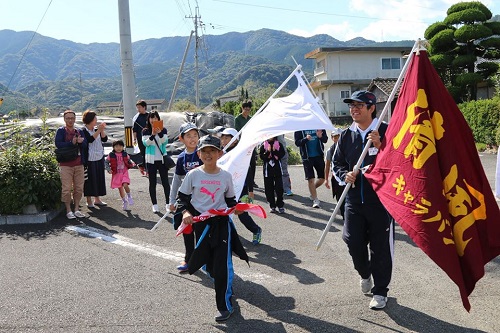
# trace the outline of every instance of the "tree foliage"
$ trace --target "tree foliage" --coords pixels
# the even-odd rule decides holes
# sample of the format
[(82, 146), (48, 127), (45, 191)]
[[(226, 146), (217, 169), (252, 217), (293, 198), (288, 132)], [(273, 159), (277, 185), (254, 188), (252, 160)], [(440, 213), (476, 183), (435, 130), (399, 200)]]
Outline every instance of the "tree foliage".
[(431, 56), (430, 59), (449, 91), (457, 102), (461, 102), (477, 99), (477, 84), (482, 81), (491, 82), (492, 77), (498, 73), (498, 65), (490, 60), (500, 59), (500, 22), (492, 20), (492, 13), (485, 5), (477, 1), (471, 2), (461, 2), (451, 6), (448, 10), (446, 18), (441, 22), (432, 23), (426, 30), (424, 36), (430, 43), (429, 52)]
[(481, 100), (467, 102), (457, 105), (462, 112), (473, 133), (474, 138), (477, 143), (483, 143), (490, 146), (497, 146), (500, 142), (500, 134), (499, 130), (500, 116), (500, 97), (494, 97), (493, 99)]

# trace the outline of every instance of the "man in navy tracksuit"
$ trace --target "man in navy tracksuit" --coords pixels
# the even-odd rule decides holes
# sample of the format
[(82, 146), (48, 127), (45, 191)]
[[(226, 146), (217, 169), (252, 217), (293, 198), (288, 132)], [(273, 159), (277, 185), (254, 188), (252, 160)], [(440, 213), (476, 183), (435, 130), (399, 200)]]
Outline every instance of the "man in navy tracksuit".
[(342, 132), (334, 157), (334, 172), (340, 179), (352, 184), (346, 197), (343, 239), (347, 245), (355, 267), (361, 278), (360, 283), (362, 292), (366, 294), (374, 294), (369, 306), (373, 309), (381, 309), (386, 307), (388, 287), (391, 279), (394, 236), (393, 220), (381, 203), (377, 195), (361, 172), (353, 172), (353, 168), (359, 159), (368, 139), (372, 140), (372, 145), (362, 163), (361, 168), (374, 162), (387, 127), (385, 123), (380, 124), (379, 130), (374, 130), (378, 121), (376, 117), (376, 97), (369, 91), (357, 91), (352, 94), (351, 98), (343, 99), (349, 106), (351, 115), (354, 121), (350, 127)]

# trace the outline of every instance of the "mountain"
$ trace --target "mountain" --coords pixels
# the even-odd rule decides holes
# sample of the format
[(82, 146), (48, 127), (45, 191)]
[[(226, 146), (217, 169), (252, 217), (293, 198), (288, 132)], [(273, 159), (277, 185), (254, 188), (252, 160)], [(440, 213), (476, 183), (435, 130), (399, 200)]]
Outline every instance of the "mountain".
[[(68, 107), (78, 110), (95, 107), (103, 101), (118, 101), (122, 99), (120, 69), (120, 47), (118, 43), (98, 43), (84, 44), (47, 37), (27, 31), (0, 30), (0, 85), (0, 95), (8, 101), (10, 94), (16, 93), (15, 97), (24, 96), (24, 102), (4, 103), (0, 113), (8, 113), (6, 106), (19, 109), (24, 107), (27, 99), (29, 105), (47, 106), (53, 109)], [(377, 43), (360, 37), (344, 42), (327, 35), (318, 35), (307, 38), (269, 29), (240, 33), (232, 32), (221, 35), (205, 35), (201, 40), (202, 47), (199, 51), (200, 104), (204, 107), (222, 95), (239, 92), (243, 86), (252, 97), (258, 95), (260, 89), (274, 85), (279, 86), (295, 67), (294, 59), (303, 65), (304, 72), (312, 74), (314, 64), (312, 60), (304, 59), (305, 54), (319, 47), (413, 45), (414, 41), (406, 41)], [(132, 46), (137, 90), (139, 98), (149, 99), (164, 98), (169, 100), (189, 37), (165, 37), (134, 42)], [(192, 41), (178, 88), (176, 98), (194, 101), (194, 46)]]

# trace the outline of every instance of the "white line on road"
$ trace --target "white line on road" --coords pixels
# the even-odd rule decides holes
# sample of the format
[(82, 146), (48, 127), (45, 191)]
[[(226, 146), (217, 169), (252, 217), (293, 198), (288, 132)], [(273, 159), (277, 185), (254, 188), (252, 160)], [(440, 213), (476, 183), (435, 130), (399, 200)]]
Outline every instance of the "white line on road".
[(184, 258), (184, 254), (178, 252), (165, 250), (160, 247), (149, 244), (145, 244), (143, 243), (139, 244), (133, 240), (119, 235), (113, 235), (99, 229), (87, 226), (67, 226), (66, 229), (88, 237), (99, 239), (117, 245), (134, 249), (134, 250), (151, 255), (176, 262), (182, 261)]
[[(176, 262), (184, 261), (184, 255), (185, 254), (173, 251), (168, 251), (158, 246), (145, 243), (139, 243), (132, 239), (88, 226), (67, 226), (65, 229), (69, 231), (75, 232), (81, 235), (92, 238), (101, 239), (102, 241), (125, 247), (130, 248), (143, 253)], [(284, 283), (284, 281), (279, 281), (266, 274), (257, 272), (243, 272), (238, 274), (239, 276), (253, 281), (262, 283), (265, 282), (273, 281), (280, 283)]]

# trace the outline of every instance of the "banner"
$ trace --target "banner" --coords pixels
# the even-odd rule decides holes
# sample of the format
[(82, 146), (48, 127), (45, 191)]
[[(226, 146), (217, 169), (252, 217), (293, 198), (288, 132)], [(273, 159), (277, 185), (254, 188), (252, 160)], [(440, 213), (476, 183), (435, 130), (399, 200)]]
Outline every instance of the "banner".
[(226, 170), (232, 174), (235, 191), (237, 198), (239, 198), (246, 176), (249, 166), (252, 152), (258, 144), (272, 137), (278, 136), (286, 133), (309, 129), (319, 129), (332, 130), (333, 126), (330, 120), (308, 88), (307, 84), (302, 78), (299, 70), (296, 70), (295, 75), (298, 82), (297, 88), (290, 96), (279, 98), (272, 98), (264, 109), (251, 118), (249, 122), (244, 126), (240, 133), (240, 139), (238, 145), (219, 159), (218, 164), (222, 169)]
[(484, 275), (484, 265), (500, 254), (500, 212), (481, 164), (470, 128), (430, 62), (426, 51), (419, 51), (413, 58), (405, 77), (391, 121), (375, 163), (365, 174), (388, 211), (412, 239), (458, 286), (464, 307), (470, 312), (469, 296), (473, 290), (477, 281)]

